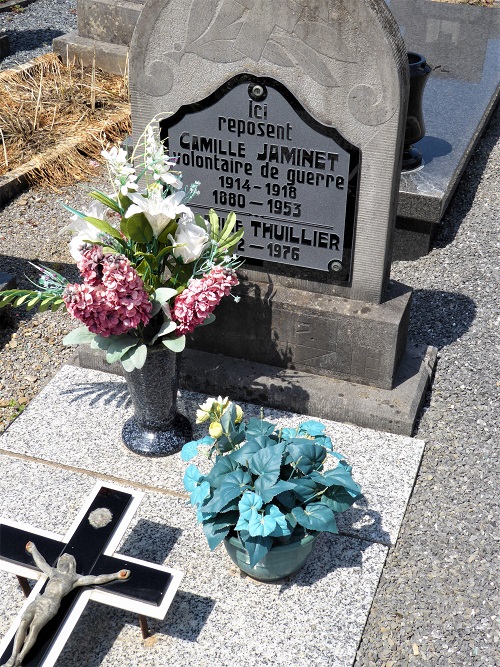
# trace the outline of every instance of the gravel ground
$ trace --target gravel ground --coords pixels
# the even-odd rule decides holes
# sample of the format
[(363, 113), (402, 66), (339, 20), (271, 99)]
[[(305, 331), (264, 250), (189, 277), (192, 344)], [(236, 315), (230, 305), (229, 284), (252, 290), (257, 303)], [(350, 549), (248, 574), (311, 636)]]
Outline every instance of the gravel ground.
[(39, 0), (18, 11), (0, 12), (0, 35), (6, 34), (8, 37), (11, 54), (0, 63), (0, 70), (16, 66), (52, 50), (52, 40), (56, 37), (75, 29), (77, 21), (76, 10), (76, 0)]
[(429, 255), (414, 262), (396, 262), (391, 275), (416, 289), (409, 335), (413, 340), (437, 346), (441, 350), (435, 378), (417, 434), (427, 442), (423, 461), (396, 546), (390, 552), (358, 653), (356, 667), (398, 667), (417, 664), (500, 667), (498, 572), (499, 389), (498, 358), (500, 311), (499, 267), (500, 171), (500, 113), (498, 109), (474, 154), (445, 217), (442, 228)]
[[(409, 334), (413, 341), (438, 346), (441, 355), (417, 435), (428, 443), (397, 544), (390, 551), (357, 656), (355, 667), (403, 667), (407, 665), (500, 667), (497, 576), (498, 530), (498, 389), (498, 334), (500, 291), (498, 287), (498, 243), (500, 152), (499, 142), (500, 115), (497, 111), (473, 156), (447, 214), (431, 253), (417, 261), (394, 263), (392, 277), (416, 288)], [(0, 430), (24, 407), (73, 352), (61, 345), (61, 337), (75, 325), (64, 313), (49, 314), (25, 313), (16, 309), (0, 327)], [(87, 183), (54, 192), (35, 187), (0, 211), (0, 270), (18, 275), (24, 286), (23, 274), (33, 275), (27, 261), (37, 260), (76, 278), (64, 239), (56, 234), (68, 219), (59, 202), (66, 201), (77, 207), (85, 207)], [(0, 68), (30, 59), (50, 48), (31, 48), (71, 29), (76, 23), (74, 0), (38, 0), (21, 14), (0, 14), (0, 26), (8, 31), (14, 55), (0, 64)], [(104, 188), (102, 174), (97, 168), (94, 184)]]

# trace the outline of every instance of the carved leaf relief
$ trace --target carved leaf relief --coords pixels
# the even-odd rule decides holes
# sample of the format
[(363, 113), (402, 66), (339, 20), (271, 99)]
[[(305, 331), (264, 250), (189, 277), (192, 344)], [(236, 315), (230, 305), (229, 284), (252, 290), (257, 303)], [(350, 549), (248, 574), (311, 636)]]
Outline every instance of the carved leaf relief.
[(329, 87), (336, 87), (339, 85), (332, 73), (322, 60), (313, 49), (306, 44), (294, 38), (282, 34), (276, 37), (276, 38), (284, 47), (288, 52), (298, 56), (298, 60), (301, 64), (303, 70), (313, 79), (322, 85)]
[(197, 40), (209, 27), (214, 17), (216, 8), (218, 4), (219, 0), (193, 0), (190, 13), (186, 39), (186, 46)]
[(233, 48), (233, 42), (224, 40), (215, 40), (201, 44), (197, 43), (191, 45), (190, 51), (198, 54), (209, 60), (219, 62), (229, 63), (241, 60), (244, 56), (242, 53)]
[(348, 46), (351, 42), (343, 37), (339, 26), (329, 25), (317, 22), (306, 22), (302, 21), (297, 24), (294, 32), (301, 40), (319, 52), (328, 57), (343, 62), (356, 62), (356, 57), (354, 49)]
[(270, 40), (266, 45), (263, 53), (263, 57), (267, 60), (277, 65), (285, 67), (291, 67), (295, 65), (295, 61), (290, 58), (285, 49), (274, 41)]

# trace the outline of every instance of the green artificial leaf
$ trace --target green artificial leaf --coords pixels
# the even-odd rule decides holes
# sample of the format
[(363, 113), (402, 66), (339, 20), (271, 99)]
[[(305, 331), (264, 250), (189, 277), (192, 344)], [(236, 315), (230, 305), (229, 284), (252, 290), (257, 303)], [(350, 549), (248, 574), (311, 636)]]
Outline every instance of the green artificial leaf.
[(223, 227), (218, 240), (219, 241), (219, 245), (224, 243), (229, 237), (237, 222), (236, 215), (233, 211), (227, 215), (226, 221)]
[(270, 550), (273, 544), (273, 538), (269, 536), (259, 536), (253, 537), (246, 531), (240, 531), (239, 535), (241, 540), (248, 552), (251, 567), (253, 567), (259, 563), (267, 554)]
[(210, 472), (205, 478), (213, 488), (219, 488), (222, 484), (226, 476), (238, 468), (237, 464), (231, 460), (231, 456), (222, 457), (215, 463)]
[(177, 353), (183, 351), (186, 343), (186, 339), (185, 335), (179, 337), (171, 339), (162, 339), (163, 345), (172, 351)]
[(249, 440), (258, 436), (262, 435), (267, 436), (272, 434), (275, 429), (275, 425), (260, 419), (253, 417), (248, 421), (246, 428), (247, 436)]
[(108, 337), (105, 337), (98, 334), (95, 334), (94, 338), (90, 344), (91, 349), (96, 349), (107, 350), (115, 338), (116, 337), (112, 335)]
[(184, 445), (181, 450), (181, 459), (186, 462), (191, 460), (193, 458), (198, 455), (198, 450), (199, 440), (194, 440), (196, 441), (191, 441), (185, 444)]
[(160, 265), (165, 256), (167, 256), (172, 250), (174, 246), (165, 246), (156, 256), (156, 260), (158, 265)]
[(209, 221), (211, 229), (211, 238), (217, 241), (219, 238), (219, 219), (214, 209), (209, 209)]
[(278, 480), (276, 484), (268, 488), (261, 490), (262, 498), (265, 504), (269, 502), (278, 495), (286, 491), (288, 491), (294, 488), (294, 485), (289, 482), (282, 480)]
[(117, 201), (116, 201), (104, 193), (98, 190), (93, 190), (90, 192), (90, 196), (117, 213), (121, 215), (123, 212)]
[(156, 272), (158, 268), (157, 258), (151, 253), (141, 252), (137, 252), (133, 255), (138, 259), (142, 257), (141, 263), (145, 261), (150, 268), (152, 272)]
[(183, 479), (184, 488), (189, 492), (194, 491), (201, 482), (205, 479), (196, 465), (191, 464), (186, 468)]
[(229, 433), (235, 430), (236, 426), (235, 422), (236, 420), (236, 408), (234, 404), (231, 404), (230, 408), (225, 411), (220, 420), (220, 423), (223, 429), (224, 433)]
[(312, 472), (321, 468), (323, 462), (327, 455), (327, 451), (322, 447), (313, 443), (311, 440), (296, 438), (287, 444), (287, 450), (291, 459), (287, 458), (285, 463), (293, 463), (302, 472), (307, 476)]
[(128, 372), (132, 372), (133, 370), (142, 368), (146, 360), (147, 354), (147, 346), (139, 342), (137, 345), (131, 348), (122, 355), (120, 359), (124, 369)]
[(128, 351), (138, 345), (138, 340), (126, 334), (113, 337), (113, 339), (110, 343), (107, 349), (106, 360), (110, 364), (119, 360)]
[(314, 437), (315, 436), (324, 434), (325, 429), (325, 425), (315, 420), (310, 420), (300, 424), (298, 431), (299, 435), (302, 435), (304, 433)]
[(297, 506), (297, 501), (296, 497), (292, 491), (285, 491), (276, 495), (274, 499), (275, 501), (280, 503), (284, 507), (290, 510)]
[(152, 241), (154, 237), (153, 230), (145, 215), (142, 213), (138, 213), (127, 218), (126, 227), (127, 230), (126, 235), (133, 241), (137, 243), (146, 244)]
[(243, 228), (233, 234), (229, 237), (223, 245), (219, 244), (219, 249), (221, 250), (225, 249), (229, 249), (236, 245), (241, 239), (244, 235), (244, 230)]
[(100, 219), (89, 216), (65, 204), (62, 204), (64, 208), (73, 214), (89, 223), (104, 233), (107, 234), (120, 241), (122, 241), (122, 238), (120, 232), (105, 221)]
[(58, 297), (54, 299), (53, 300), (51, 306), (51, 311), (54, 312), (58, 310), (64, 304), (64, 300)]
[(90, 344), (94, 338), (96, 334), (90, 332), (86, 326), (81, 326), (67, 334), (63, 339), (62, 343), (65, 345), (69, 345)]
[(255, 537), (260, 536), (265, 537), (271, 535), (277, 526), (277, 522), (274, 517), (252, 509), (250, 518), (248, 521), (248, 531), (251, 537)]
[(190, 497), (190, 501), (192, 505), (201, 505), (204, 501), (210, 494), (210, 486), (208, 482), (202, 481), (191, 493)]
[(43, 296), (42, 297), (38, 310), (41, 313), (45, 312), (51, 308), (52, 304), (52, 303), (51, 299)]
[(214, 322), (216, 318), (215, 314), (213, 313), (212, 313), (206, 317), (204, 321), (198, 325), (197, 324), (198, 327), (205, 326), (206, 326)]
[(177, 221), (174, 219), (164, 228), (160, 234), (157, 239), (159, 243), (165, 243), (169, 240), (169, 236), (174, 235), (178, 225)]
[[(251, 476), (247, 473), (239, 469), (227, 474), (220, 487), (214, 491), (213, 498), (203, 507), (204, 511), (213, 512), (219, 512), (232, 500), (237, 497), (241, 496), (244, 491), (248, 488), (251, 481)], [(208, 480), (208, 475), (206, 479)]]
[(284, 448), (284, 443), (269, 446), (256, 452), (251, 458), (249, 462), (250, 470), (259, 477), (255, 482), (255, 492), (261, 495), (264, 490), (274, 486), (279, 476)]
[(40, 295), (36, 295), (34, 298), (29, 301), (28, 302), (26, 305), (26, 310), (28, 311), (30, 310), (40, 301), (41, 297)]
[(213, 497), (207, 504), (203, 506), (203, 511), (212, 512), (219, 512), (232, 500), (239, 497), (243, 491), (237, 484), (230, 484), (228, 485), (223, 485), (218, 489), (213, 492)]
[(329, 532), (337, 534), (338, 531), (333, 511), (323, 503), (318, 502), (307, 505), (305, 509), (298, 507), (292, 509), (292, 514), (299, 525), (303, 526), (306, 530), (323, 531)]
[(151, 318), (152, 317), (157, 314), (167, 302), (178, 294), (177, 290), (170, 288), (157, 288), (153, 294)]
[(333, 511), (336, 513), (340, 513), (345, 511), (351, 507), (358, 497), (352, 496), (344, 487), (340, 487), (331, 486), (323, 495), (320, 502), (328, 506)]
[(17, 298), (13, 304), (16, 307), (21, 305), (27, 301), (32, 295), (32, 294), (33, 293), (29, 292)]
[(262, 440), (267, 442), (268, 438), (257, 438), (247, 441), (242, 447), (228, 455), (228, 458), (242, 465), (247, 466), (249, 465), (249, 460), (251, 456), (261, 449), (265, 445), (261, 444)]
[(208, 541), (209, 547), (212, 551), (222, 542), (229, 532), (231, 525), (224, 525), (225, 520), (221, 522), (219, 516), (214, 518), (203, 520), (203, 530)]
[(276, 505), (270, 504), (265, 509), (265, 514), (271, 516), (275, 520), (276, 524), (274, 529), (270, 534), (270, 536), (275, 537), (285, 537), (291, 535), (291, 530), (286, 517), (279, 509)]
[(317, 494), (325, 489), (319, 485), (312, 479), (306, 477), (302, 478), (288, 480), (293, 486), (293, 492), (297, 498), (300, 504), (307, 503)]
[(352, 478), (351, 473), (341, 466), (339, 465), (334, 469), (325, 471), (321, 474), (317, 472), (313, 472), (310, 479), (314, 479), (326, 487), (335, 486), (341, 486), (345, 488), (356, 495), (361, 492), (361, 488)]
[(159, 338), (163, 336), (173, 332), (177, 327), (176, 323), (168, 319), (166, 319), (162, 324), (157, 334), (153, 337), (152, 344)]

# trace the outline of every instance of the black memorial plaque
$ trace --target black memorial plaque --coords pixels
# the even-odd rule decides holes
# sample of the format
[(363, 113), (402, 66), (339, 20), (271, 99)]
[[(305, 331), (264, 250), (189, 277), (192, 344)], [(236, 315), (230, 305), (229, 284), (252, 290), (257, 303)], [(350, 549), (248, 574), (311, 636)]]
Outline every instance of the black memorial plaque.
[(283, 85), (272, 79), (239, 74), (202, 102), (180, 107), (179, 112), (161, 121), (161, 134), (170, 156), (176, 157), (185, 182), (201, 181), (200, 194), (192, 204), (193, 210), (204, 215), (213, 207), (223, 219), (228, 212), (236, 211), (238, 228), (244, 226), (245, 234), (237, 249), (238, 254), (247, 258), (328, 272), (347, 278), (352, 255), (352, 242), (356, 210), (357, 185), (359, 178), (360, 151), (343, 139), (334, 128), (323, 125), (310, 116)]

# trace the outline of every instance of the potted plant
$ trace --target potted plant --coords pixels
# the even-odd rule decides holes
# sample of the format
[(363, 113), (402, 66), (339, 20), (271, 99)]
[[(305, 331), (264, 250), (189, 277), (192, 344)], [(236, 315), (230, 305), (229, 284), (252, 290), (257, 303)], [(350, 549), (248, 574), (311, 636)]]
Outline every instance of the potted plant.
[[(220, 397), (208, 399), (197, 412), (197, 423), (209, 421), (209, 435), (186, 444), (181, 451), (181, 459), (189, 461), (202, 451), (213, 463), (209, 473), (203, 474), (196, 465), (190, 464), (185, 471), (184, 484), (212, 550), (223, 541), (231, 558), (244, 572), (259, 580), (276, 581), (297, 571), (308, 557), (320, 532), (338, 533), (334, 514), (347, 510), (361, 494), (360, 486), (352, 479), (351, 468), (340, 454), (335, 451), (322, 423), (313, 420), (305, 421), (296, 428), (280, 428), (262, 418), (252, 418), (245, 423), (240, 406)], [(336, 459), (336, 466), (324, 468), (329, 456)]]
[[(134, 417), (124, 425), (122, 436), (127, 447), (136, 453), (152, 456), (166, 455), (178, 451), (192, 433), (188, 420), (176, 412), (176, 402), (180, 352), (184, 349), (186, 335), (199, 326), (208, 324), (215, 319), (212, 311), (238, 281), (234, 270), (241, 262), (233, 252), (244, 232), (236, 229), (236, 215), (230, 212), (222, 229), (215, 211), (210, 210), (207, 220), (200, 215), (195, 215), (188, 204), (197, 193), (199, 183), (185, 185), (173, 159), (168, 156), (158, 136), (158, 127), (152, 123), (147, 126), (130, 159), (124, 149), (115, 147), (101, 152), (108, 165), (113, 192), (107, 194), (95, 189), (89, 193), (94, 202), (85, 213), (64, 205), (72, 215), (72, 222), (60, 231), (71, 231), (70, 251), (82, 275), (82, 283), (70, 284), (62, 275), (44, 267), (35, 267), (41, 274), (35, 290), (14, 289), (0, 292), (0, 308), (9, 304), (54, 311), (62, 307), (83, 324), (62, 339), (65, 345), (86, 344), (103, 351), (108, 362), (121, 361), (135, 412)], [(157, 391), (161, 382), (164, 391)]]

